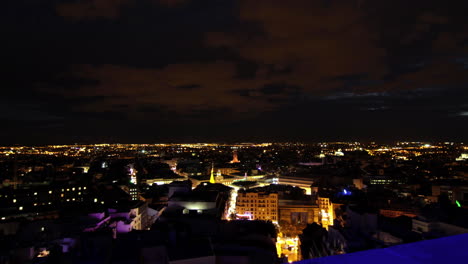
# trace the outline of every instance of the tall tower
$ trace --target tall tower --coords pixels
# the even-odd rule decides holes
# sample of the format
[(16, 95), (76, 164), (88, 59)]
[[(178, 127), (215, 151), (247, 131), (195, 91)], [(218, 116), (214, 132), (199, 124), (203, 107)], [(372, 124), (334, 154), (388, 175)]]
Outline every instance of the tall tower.
[(214, 164), (212, 163), (211, 173), (210, 178), (210, 183), (214, 184), (216, 181), (215, 182), (214, 171)]
[(238, 159), (238, 155), (237, 151), (234, 151), (233, 154), (233, 160), (229, 162), (232, 163), (240, 163), (240, 161)]

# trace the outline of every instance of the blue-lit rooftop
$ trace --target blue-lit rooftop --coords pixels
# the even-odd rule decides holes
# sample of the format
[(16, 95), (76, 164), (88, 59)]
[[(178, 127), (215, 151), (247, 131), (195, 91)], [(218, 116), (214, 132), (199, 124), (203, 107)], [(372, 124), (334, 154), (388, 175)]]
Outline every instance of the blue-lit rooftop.
[(430, 263), (443, 263), (447, 264), (458, 263), (468, 263), (468, 234), (464, 234), (437, 239), (423, 241), (401, 245), (380, 249), (370, 250), (347, 254), (306, 260), (295, 262), (297, 264), (340, 264), (361, 263), (392, 264), (415, 263), (427, 264)]

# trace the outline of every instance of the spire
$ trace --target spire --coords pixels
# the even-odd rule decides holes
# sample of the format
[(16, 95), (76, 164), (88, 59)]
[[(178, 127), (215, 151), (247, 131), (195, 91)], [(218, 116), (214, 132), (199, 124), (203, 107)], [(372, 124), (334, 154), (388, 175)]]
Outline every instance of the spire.
[(240, 163), (240, 161), (238, 159), (238, 155), (237, 151), (234, 151), (233, 154), (233, 160), (229, 162), (232, 163)]
[(211, 173), (210, 178), (210, 183), (214, 184), (215, 183), (214, 172), (214, 164), (212, 163)]

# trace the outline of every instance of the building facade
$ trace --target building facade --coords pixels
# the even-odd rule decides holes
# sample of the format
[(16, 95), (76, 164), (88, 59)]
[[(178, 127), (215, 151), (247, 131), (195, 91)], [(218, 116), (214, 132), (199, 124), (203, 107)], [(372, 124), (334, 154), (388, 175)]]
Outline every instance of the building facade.
[(246, 216), (252, 220), (270, 220), (273, 222), (277, 223), (279, 219), (278, 214), (278, 194), (276, 193), (259, 192), (239, 191), (237, 196), (236, 205), (236, 210), (237, 216), (241, 218)]
[(333, 226), (334, 216), (334, 208), (333, 204), (329, 198), (323, 197), (318, 197), (317, 199), (317, 203), (319, 207), (319, 221), (322, 225), (322, 226), (328, 230), (328, 226)]

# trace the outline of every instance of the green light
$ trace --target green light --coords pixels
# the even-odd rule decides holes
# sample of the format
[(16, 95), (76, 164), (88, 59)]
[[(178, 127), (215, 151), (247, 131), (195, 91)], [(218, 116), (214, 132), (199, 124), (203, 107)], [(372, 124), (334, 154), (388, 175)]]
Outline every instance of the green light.
[(456, 203), (458, 207), (461, 207), (461, 205), (457, 199), (456, 202)]

